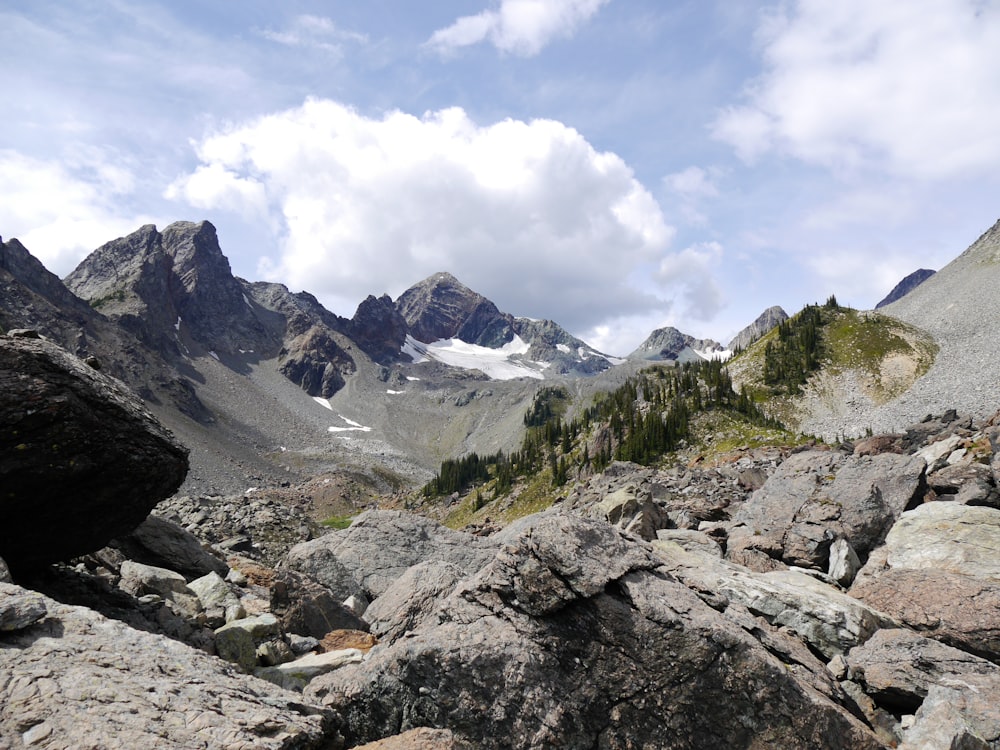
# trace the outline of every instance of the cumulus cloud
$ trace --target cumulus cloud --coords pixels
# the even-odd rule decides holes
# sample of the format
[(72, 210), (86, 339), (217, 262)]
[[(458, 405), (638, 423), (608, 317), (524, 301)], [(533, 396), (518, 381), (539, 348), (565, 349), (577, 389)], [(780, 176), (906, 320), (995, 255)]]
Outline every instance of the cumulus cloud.
[(503, 52), (525, 57), (535, 56), (554, 38), (571, 36), (577, 28), (592, 17), (608, 0), (502, 0), (497, 10), (485, 10), (476, 15), (460, 17), (452, 25), (434, 32), (425, 46), (447, 55), (459, 48), (487, 41)]
[[(444, 269), (512, 313), (554, 319), (571, 330), (584, 331), (608, 317), (665, 308), (668, 302), (656, 289), (639, 291), (629, 278), (637, 267), (654, 267), (667, 250), (674, 230), (666, 224), (659, 205), (617, 154), (596, 151), (577, 131), (559, 122), (506, 120), (485, 126), (475, 123), (458, 107), (417, 116), (394, 110), (374, 119), (331, 100), (309, 99), (301, 107), (269, 115), (209, 136), (196, 146), (201, 166), (172, 184), (167, 195), (209, 209), (216, 207), (274, 216), (279, 226), (278, 250), (261, 261), (259, 274), (314, 293), (336, 312), (350, 316), (366, 294), (387, 292), (396, 298), (407, 286)], [(682, 278), (690, 269), (678, 267), (675, 274)]]
[(62, 161), (36, 159), (12, 150), (0, 150), (0, 194), (5, 197), (0, 203), (0, 223), (5, 239), (16, 238), (51, 271), (60, 276), (66, 275), (90, 252), (113, 237), (125, 235), (144, 223), (152, 223), (148, 216), (124, 216), (119, 201), (134, 188), (135, 180), (132, 172), (95, 149), (79, 153), (76, 158)]
[(670, 254), (662, 259), (656, 273), (657, 280), (667, 289), (674, 289), (684, 302), (684, 314), (697, 320), (706, 321), (710, 320), (722, 309), (724, 301), (722, 292), (715, 279), (714, 271), (721, 262), (724, 254), (722, 245), (718, 242), (711, 241), (691, 245), (678, 253)]
[(675, 197), (680, 211), (689, 224), (697, 226), (705, 226), (709, 221), (702, 210), (702, 204), (707, 200), (717, 198), (720, 194), (715, 182), (718, 175), (716, 173), (697, 166), (691, 166), (682, 171), (670, 174), (663, 178), (663, 184), (667, 191)]
[(936, 179), (994, 171), (1000, 164), (1000, 29), (1000, 4), (978, 0), (918, 0), (902, 3), (874, 3), (869, 0), (797, 0), (765, 19), (759, 30), (765, 71), (747, 86), (745, 102), (722, 111), (713, 124), (714, 136), (732, 145), (749, 162), (772, 150), (846, 174), (877, 168), (907, 178)]

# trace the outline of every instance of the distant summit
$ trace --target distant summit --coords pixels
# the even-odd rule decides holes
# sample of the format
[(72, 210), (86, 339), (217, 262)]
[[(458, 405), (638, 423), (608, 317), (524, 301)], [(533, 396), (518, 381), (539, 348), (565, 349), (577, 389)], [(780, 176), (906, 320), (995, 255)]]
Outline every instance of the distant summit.
[(918, 286), (935, 274), (935, 270), (923, 269), (920, 269), (908, 275), (895, 286), (887, 296), (875, 305), (876, 310), (900, 299), (912, 291)]
[(789, 318), (788, 314), (779, 306), (772, 306), (764, 311), (755, 321), (741, 331), (729, 344), (728, 348), (733, 351), (746, 349), (754, 342), (762, 337), (772, 329)]
[(731, 352), (725, 349), (719, 342), (709, 339), (697, 339), (680, 331), (672, 326), (654, 330), (641, 345), (627, 357), (632, 360), (666, 361), (682, 363), (710, 359), (726, 359)]

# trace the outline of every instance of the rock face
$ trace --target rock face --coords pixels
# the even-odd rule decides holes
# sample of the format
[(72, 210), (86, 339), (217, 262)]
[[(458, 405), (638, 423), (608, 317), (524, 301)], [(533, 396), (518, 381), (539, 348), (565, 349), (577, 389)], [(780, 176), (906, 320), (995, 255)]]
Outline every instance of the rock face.
[(848, 456), (832, 451), (807, 451), (790, 456), (767, 481), (734, 516), (734, 527), (730, 534), (730, 559), (737, 550), (756, 549), (787, 564), (827, 569), (831, 546), (836, 539), (845, 539), (857, 555), (863, 558), (882, 540), (896, 519), (921, 495), (924, 467), (923, 459), (889, 453), (872, 456)]
[(724, 349), (721, 344), (711, 339), (696, 339), (672, 327), (665, 327), (652, 332), (640, 346), (627, 357), (631, 359), (658, 361), (670, 361), (679, 362), (698, 361), (705, 358), (704, 354), (710, 354), (714, 352), (720, 352)]
[(42, 340), (1, 338), (0, 343), (0, 420), (6, 427), (0, 434), (0, 507), (4, 522), (0, 527), (0, 553), (13, 569), (31, 567), (100, 549), (112, 539), (136, 528), (160, 500), (174, 492), (182, 482), (188, 469), (187, 452), (142, 406), (138, 399), (116, 382), (56, 346)]
[(925, 269), (919, 269), (905, 277), (879, 302), (875, 306), (875, 310), (898, 300), (913, 290), (922, 283), (935, 274), (935, 270)]
[(396, 300), (396, 309), (406, 322), (411, 335), (419, 341), (429, 343), (442, 339), (460, 338), (468, 343), (497, 347), (511, 340), (513, 336), (511, 325), (513, 318), (500, 312), (494, 303), (465, 286), (449, 273), (438, 273), (409, 288)]
[(789, 315), (779, 306), (772, 306), (764, 311), (756, 320), (737, 334), (728, 345), (728, 349), (733, 351), (745, 349), (781, 323), (788, 320)]
[(871, 557), (851, 588), (852, 595), (898, 619), (909, 627), (967, 651), (994, 660), (1000, 659), (1000, 623), (996, 615), (1000, 606), (1000, 510), (943, 502), (925, 504), (905, 513), (889, 533), (884, 546)]
[[(136, 630), (81, 607), (67, 606), (40, 596), (46, 616), (0, 637), (0, 745), (7, 747), (45, 747), (56, 741), (60, 747), (157, 748), (322, 748), (330, 747), (336, 735), (334, 717), (320, 709), (303, 705), (299, 696), (235, 672), (230, 665), (177, 642)], [(0, 582), (0, 601), (24, 595), (24, 589)]]
[(385, 294), (379, 298), (369, 295), (358, 307), (349, 325), (349, 335), (374, 361), (384, 365), (389, 364), (397, 360), (405, 342), (408, 331), (406, 320), (398, 310), (389, 296)]
[(753, 638), (713, 610), (681, 584), (658, 572), (659, 562), (650, 550), (602, 523), (550, 515), (528, 529), (476, 575), (466, 580), (443, 602), (436, 617), (390, 647), (373, 650), (364, 663), (315, 680), (306, 688), (305, 697), (341, 711), (349, 744), (373, 741), (420, 726), (445, 729), (478, 747), (704, 747), (873, 748), (881, 746), (861, 722), (823, 695), (803, 685)]

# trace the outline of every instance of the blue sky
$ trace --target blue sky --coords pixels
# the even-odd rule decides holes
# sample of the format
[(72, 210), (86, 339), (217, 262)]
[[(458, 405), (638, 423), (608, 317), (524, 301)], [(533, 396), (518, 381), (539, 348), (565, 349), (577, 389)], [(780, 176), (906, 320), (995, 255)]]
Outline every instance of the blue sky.
[(793, 0), (777, 3), (724, 0), (447, 0), (434, 3), (240, 0), (6, 0), (0, 7), (0, 94), (5, 105), (0, 141), (0, 235), (18, 238), (56, 274), (65, 275), (96, 246), (148, 223), (209, 219), (237, 275), (310, 291), (338, 314), (349, 316), (368, 293), (393, 295), (436, 271), (447, 270), (513, 314), (551, 318), (605, 352), (623, 355), (664, 324), (724, 342), (771, 304), (793, 311), (835, 293), (841, 302), (869, 309), (903, 276), (920, 267), (943, 267), (1000, 217), (1000, 3), (995, 0)]

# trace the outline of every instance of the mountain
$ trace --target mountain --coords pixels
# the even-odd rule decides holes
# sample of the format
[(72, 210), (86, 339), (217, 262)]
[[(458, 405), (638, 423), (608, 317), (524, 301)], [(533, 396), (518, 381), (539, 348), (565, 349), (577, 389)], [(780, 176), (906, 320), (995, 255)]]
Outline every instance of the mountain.
[(500, 311), (494, 303), (465, 286), (449, 273), (437, 273), (406, 290), (396, 302), (396, 309), (406, 323), (411, 337), (406, 352), (416, 361), (431, 358), (455, 366), (481, 369), (493, 378), (530, 377), (540, 379), (547, 376), (572, 374), (589, 375), (609, 369), (615, 361), (574, 337), (553, 321), (521, 318)]
[(737, 334), (728, 345), (728, 349), (732, 351), (744, 350), (771, 330), (788, 319), (787, 313), (779, 306), (772, 306), (767, 309), (752, 323)]
[(725, 359), (731, 353), (724, 349), (720, 343), (710, 339), (697, 339), (680, 331), (673, 327), (665, 327), (652, 332), (642, 344), (627, 357), (631, 360), (686, 362), (692, 362), (710, 359)]
[(888, 295), (875, 305), (875, 309), (879, 309), (901, 298), (912, 291), (922, 283), (935, 274), (935, 271), (928, 269), (918, 269), (904, 278), (892, 289)]

